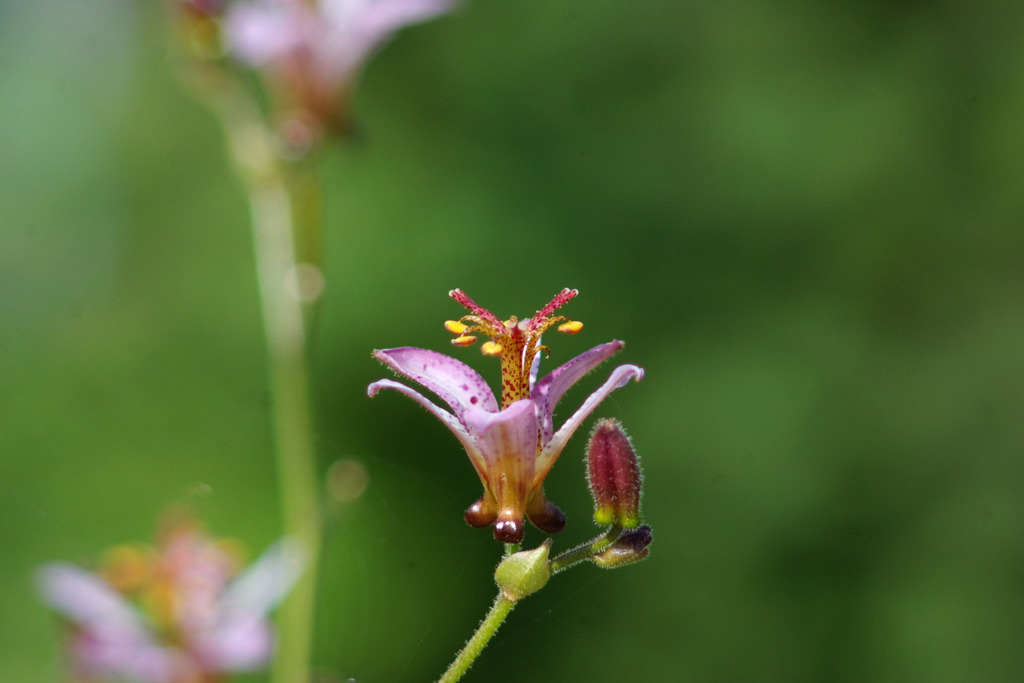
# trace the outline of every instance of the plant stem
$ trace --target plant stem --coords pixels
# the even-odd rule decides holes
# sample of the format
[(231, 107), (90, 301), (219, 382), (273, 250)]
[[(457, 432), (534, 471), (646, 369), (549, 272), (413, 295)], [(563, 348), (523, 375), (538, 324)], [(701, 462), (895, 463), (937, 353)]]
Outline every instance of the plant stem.
[(271, 410), (284, 534), (298, 541), (306, 554), (306, 569), (279, 611), (279, 644), (272, 674), (275, 683), (308, 683), (318, 565), (322, 526), (317, 479), (308, 354), (312, 304), (302, 302), (299, 266), (313, 266), (319, 277), (319, 184), (310, 181), (310, 169), (299, 175), (300, 167), (283, 163), (274, 150), (274, 136), (256, 106), (238, 86), (225, 79), (207, 90), (207, 100), (221, 120), (235, 166), (248, 194), (251, 213), (256, 267), (266, 339)]
[(287, 281), (296, 266), (284, 238), (290, 234), (290, 202), (284, 189), (261, 187), (251, 197), (254, 233), (268, 347), (268, 358), (279, 487), (285, 534), (298, 540), (307, 554), (308, 567), (280, 609), (281, 640), (274, 666), (274, 680), (280, 683), (308, 683), (316, 580), (316, 569), (320, 543), (320, 514), (316, 481), (315, 454), (308, 362), (305, 351), (307, 344), (301, 301), (289, 293)]
[(476, 631), (453, 661), (438, 683), (454, 683), (462, 678), (499, 628), (505, 619), (515, 606), (516, 602), (508, 599), (500, 590), (496, 600)]
[(619, 536), (622, 532), (622, 527), (618, 525), (612, 525), (604, 534), (577, 546), (559, 555), (550, 562), (551, 574), (556, 574), (590, 558), (610, 546)]

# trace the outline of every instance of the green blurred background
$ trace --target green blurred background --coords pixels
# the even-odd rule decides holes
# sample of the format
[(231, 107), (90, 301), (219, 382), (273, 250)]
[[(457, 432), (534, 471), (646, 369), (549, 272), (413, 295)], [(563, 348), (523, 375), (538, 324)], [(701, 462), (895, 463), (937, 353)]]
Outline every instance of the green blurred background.
[[(334, 145), (324, 158), (330, 278), (314, 365), (321, 468), (350, 457), (366, 466), (371, 484), (358, 502), (335, 509), (329, 523), (315, 663), (326, 679), (379, 683), (432, 680), (490, 605), (498, 544), (460, 519), (480, 484), (450, 433), (397, 393), (367, 400), (364, 386), (387, 374), (370, 359), (370, 349), (404, 345), (449, 349), (441, 321), (461, 313), (445, 293), (457, 285), (500, 315), (531, 313), (564, 285), (582, 290), (567, 312), (588, 325), (580, 336), (553, 340), (552, 364), (614, 337), (629, 342), (619, 360), (645, 366), (647, 378), (618, 392), (596, 414), (622, 418), (642, 453), (647, 475), (645, 510), (656, 536), (649, 562), (610, 573), (587, 566), (560, 576), (516, 611), (466, 681), (1024, 681), (1024, 120), (1024, 5), (1013, 2), (753, 2), (471, 0), (452, 16), (405, 31), (369, 65), (357, 97), (358, 138)], [(217, 124), (178, 87), (160, 3), (122, 0), (5, 1), (0, 12), (0, 680), (33, 683), (60, 678), (54, 622), (31, 590), (32, 570), (47, 560), (91, 563), (108, 544), (149, 538), (165, 507), (187, 501), (217, 534), (238, 537), (257, 553), (279, 534), (261, 334), (245, 199), (224, 158)], [(593, 535), (579, 437), (549, 476), (548, 493), (571, 517), (556, 549)], [(454, 350), (485, 373), (497, 370), (474, 350)]]

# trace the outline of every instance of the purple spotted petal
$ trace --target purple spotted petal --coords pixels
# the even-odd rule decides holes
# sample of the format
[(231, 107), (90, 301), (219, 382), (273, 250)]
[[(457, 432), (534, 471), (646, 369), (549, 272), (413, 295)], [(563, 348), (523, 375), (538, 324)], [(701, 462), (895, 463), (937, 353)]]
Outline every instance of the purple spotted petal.
[(614, 370), (608, 380), (585, 400), (582, 406), (565, 422), (543, 446), (541, 452), (538, 456), (535, 470), (534, 485), (539, 485), (561, 452), (568, 440), (579, 426), (590, 414), (611, 392), (628, 384), (630, 380), (640, 381), (643, 377), (644, 373), (643, 369), (634, 365), (629, 364), (620, 366)]
[(547, 442), (552, 436), (554, 431), (552, 415), (557, 404), (566, 391), (578, 381), (608, 358), (623, 348), (624, 342), (616, 340), (595, 347), (577, 356), (555, 369), (538, 382), (531, 393), (531, 397), (537, 405), (539, 417), (541, 421), (542, 442)]
[(393, 380), (383, 379), (368, 385), (367, 394), (372, 398), (382, 389), (393, 389), (411, 398), (440, 420), (462, 440), (470, 438), (461, 422), (449, 412), (439, 407), (422, 394), (408, 386)]
[(491, 412), (497, 412), (498, 404), (489, 386), (477, 372), (461, 361), (435, 351), (412, 347), (402, 347), (375, 351), (374, 357), (397, 373), (420, 384), (435, 394), (451, 408), (456, 417), (461, 418), (466, 409), (474, 407)]

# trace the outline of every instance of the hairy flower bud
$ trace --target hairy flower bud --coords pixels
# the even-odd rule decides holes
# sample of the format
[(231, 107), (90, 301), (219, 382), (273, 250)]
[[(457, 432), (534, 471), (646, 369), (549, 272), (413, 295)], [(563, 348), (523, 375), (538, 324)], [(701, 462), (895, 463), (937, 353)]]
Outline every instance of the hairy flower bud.
[(653, 539), (651, 527), (645, 524), (633, 529), (627, 530), (609, 547), (590, 558), (599, 566), (606, 569), (616, 568), (643, 560), (649, 555), (649, 546)]
[(495, 580), (506, 599), (514, 602), (539, 590), (546, 584), (551, 575), (549, 560), (549, 552), (551, 544), (551, 539), (549, 539), (533, 550), (517, 552), (505, 558), (498, 566), (495, 573)]
[(600, 525), (616, 524), (629, 529), (637, 527), (641, 523), (640, 504), (642, 485), (642, 475), (637, 455), (628, 436), (620, 423), (614, 419), (603, 419), (597, 423), (591, 435), (587, 449), (587, 476), (595, 504), (594, 520)]

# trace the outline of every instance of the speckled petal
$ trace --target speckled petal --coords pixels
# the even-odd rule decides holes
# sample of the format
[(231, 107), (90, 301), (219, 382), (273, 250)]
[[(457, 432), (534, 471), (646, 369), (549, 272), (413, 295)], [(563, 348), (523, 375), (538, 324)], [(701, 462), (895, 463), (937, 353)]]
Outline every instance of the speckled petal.
[(635, 365), (628, 364), (620, 366), (614, 370), (608, 380), (585, 400), (582, 406), (563, 424), (543, 446), (536, 463), (534, 477), (534, 485), (538, 485), (546, 475), (569, 439), (575, 431), (597, 406), (613, 391), (626, 385), (631, 380), (640, 381), (643, 377), (644, 373), (643, 369)]
[(624, 342), (615, 340), (591, 349), (579, 355), (560, 366), (548, 374), (535, 385), (531, 396), (538, 408), (538, 415), (541, 422), (542, 443), (548, 441), (554, 432), (552, 415), (556, 405), (569, 388), (608, 358), (623, 348)]
[(456, 417), (461, 418), (466, 409), (473, 407), (490, 412), (498, 412), (498, 404), (491, 389), (483, 378), (469, 366), (459, 360), (435, 351), (413, 347), (400, 347), (374, 351), (374, 357), (397, 373), (420, 384), (435, 394), (451, 408)]

